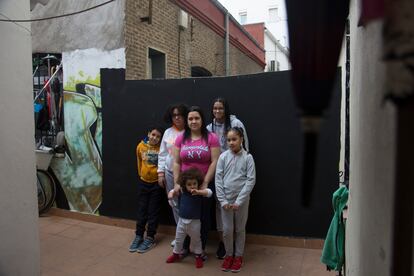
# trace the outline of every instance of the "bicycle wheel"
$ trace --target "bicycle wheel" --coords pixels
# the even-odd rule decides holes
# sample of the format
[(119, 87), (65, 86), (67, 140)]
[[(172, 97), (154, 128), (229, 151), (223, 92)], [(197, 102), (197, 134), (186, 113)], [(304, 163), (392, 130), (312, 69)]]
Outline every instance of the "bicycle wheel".
[(38, 200), (38, 204), (39, 214), (41, 214), (47, 212), (52, 206), (55, 200), (56, 192), (56, 185), (52, 176), (46, 171), (41, 170), (37, 170), (37, 178)]

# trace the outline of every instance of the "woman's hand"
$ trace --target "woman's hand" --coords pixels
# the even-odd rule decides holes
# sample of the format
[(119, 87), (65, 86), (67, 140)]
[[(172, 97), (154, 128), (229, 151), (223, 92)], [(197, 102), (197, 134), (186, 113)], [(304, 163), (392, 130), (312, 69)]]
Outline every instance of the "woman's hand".
[(168, 194), (168, 199), (173, 199), (174, 197), (179, 195), (180, 193), (180, 189), (176, 190), (175, 188), (171, 190), (170, 191)]
[(171, 190), (170, 191), (168, 194), (168, 199), (172, 199), (174, 197), (179, 195), (181, 190), (179, 185), (177, 184), (175, 184), (174, 188)]
[(206, 180), (205, 178), (201, 186), (200, 187), (201, 189), (205, 189), (208, 188), (209, 181), (208, 183)]

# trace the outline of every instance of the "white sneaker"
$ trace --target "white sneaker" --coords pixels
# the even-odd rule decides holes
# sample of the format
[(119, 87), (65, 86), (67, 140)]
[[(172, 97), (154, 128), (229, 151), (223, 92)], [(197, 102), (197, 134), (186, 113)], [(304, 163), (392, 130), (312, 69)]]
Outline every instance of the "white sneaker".
[(170, 243), (171, 247), (174, 247), (176, 242), (175, 239)]

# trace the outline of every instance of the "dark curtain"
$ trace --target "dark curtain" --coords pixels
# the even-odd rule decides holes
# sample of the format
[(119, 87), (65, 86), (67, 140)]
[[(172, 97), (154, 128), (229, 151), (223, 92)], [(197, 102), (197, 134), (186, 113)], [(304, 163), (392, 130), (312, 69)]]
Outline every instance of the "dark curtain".
[(314, 177), (315, 171), (319, 129), (323, 113), (328, 107), (337, 69), (338, 60), (341, 49), (343, 36), (349, 9), (349, 0), (340, 0), (336, 1), (328, 0), (286, 0), (288, 20), (290, 51), (290, 59), (292, 67), (292, 75), (293, 87), (297, 106), (299, 110), (304, 134), (304, 144), (302, 174), (302, 189), (301, 194), (303, 207), (307, 207), (311, 204), (314, 187)]

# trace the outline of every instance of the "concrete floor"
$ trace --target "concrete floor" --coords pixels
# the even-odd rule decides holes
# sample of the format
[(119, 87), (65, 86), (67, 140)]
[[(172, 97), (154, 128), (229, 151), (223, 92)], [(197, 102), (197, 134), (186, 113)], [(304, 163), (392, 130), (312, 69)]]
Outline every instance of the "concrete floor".
[[(127, 248), (134, 237), (134, 231), (126, 228), (105, 225), (51, 215), (39, 218), (41, 257), (41, 275), (45, 276), (50, 275), (56, 276), (97, 275), (101, 276), (110, 275), (122, 276), (127, 275), (212, 275), (216, 273), (220, 275), (235, 275), (230, 272), (224, 272), (220, 271), (221, 260), (217, 260), (214, 255), (215, 251), (216, 241), (210, 241), (207, 251), (209, 257), (202, 269), (196, 269), (194, 265), (194, 257), (188, 257), (179, 263), (168, 264), (164, 261), (171, 253), (170, 243), (173, 238), (173, 235), (157, 234), (157, 246), (145, 254), (129, 253)], [(327, 272), (324, 265), (319, 262), (321, 250), (260, 245), (250, 243), (246, 245), (243, 268), (239, 275), (306, 276), (314, 276), (335, 275), (335, 272)]]

